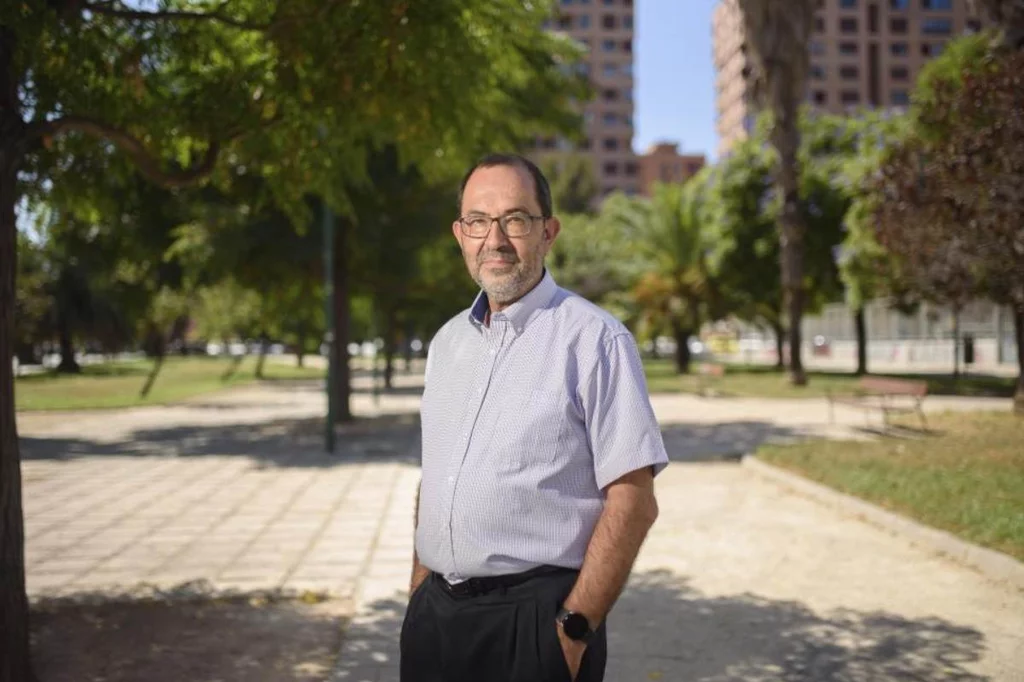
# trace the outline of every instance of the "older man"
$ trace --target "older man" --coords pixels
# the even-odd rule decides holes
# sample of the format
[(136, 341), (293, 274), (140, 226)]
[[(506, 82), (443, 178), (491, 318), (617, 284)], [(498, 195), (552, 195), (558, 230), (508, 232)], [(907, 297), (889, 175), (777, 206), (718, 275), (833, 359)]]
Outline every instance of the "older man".
[(637, 553), (658, 513), (652, 480), (668, 461), (649, 400), (639, 355), (631, 334), (608, 313), (556, 285), (543, 262), (560, 230), (546, 179), (533, 163), (517, 155), (492, 155), (481, 160), (464, 176), (460, 193), (460, 216), (452, 225), (469, 271), (482, 290), (470, 308), (448, 322), (430, 343), (422, 407), (422, 478), (417, 507), (416, 538), (410, 602), (402, 628), (402, 682), (594, 681), (603, 679), (607, 653), (605, 620), (626, 582)]

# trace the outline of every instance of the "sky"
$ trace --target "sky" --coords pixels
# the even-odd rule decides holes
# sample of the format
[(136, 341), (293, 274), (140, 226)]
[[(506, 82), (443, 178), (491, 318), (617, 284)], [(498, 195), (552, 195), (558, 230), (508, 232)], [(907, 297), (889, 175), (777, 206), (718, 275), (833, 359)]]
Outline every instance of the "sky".
[(713, 161), (717, 145), (714, 102), (714, 72), (711, 41), (711, 19), (716, 0), (635, 0), (634, 84), (635, 120), (634, 151), (641, 154), (651, 144), (658, 141), (678, 142), (680, 152), (704, 153)]

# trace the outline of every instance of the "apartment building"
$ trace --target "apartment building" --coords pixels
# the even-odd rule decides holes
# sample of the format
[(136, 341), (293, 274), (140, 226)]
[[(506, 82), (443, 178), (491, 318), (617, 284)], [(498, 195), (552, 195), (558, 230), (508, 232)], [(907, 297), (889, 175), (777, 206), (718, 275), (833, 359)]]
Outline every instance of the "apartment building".
[(582, 67), (592, 83), (596, 96), (583, 107), (585, 139), (579, 146), (557, 137), (540, 140), (534, 156), (573, 152), (584, 154), (592, 159), (601, 197), (618, 190), (631, 194), (638, 193), (640, 188), (639, 167), (632, 149), (634, 129), (633, 74), (634, 0), (559, 0), (558, 15), (552, 22), (551, 29), (565, 32), (588, 48), (588, 54)]
[[(917, 75), (928, 60), (938, 55), (951, 38), (981, 26), (970, 10), (968, 0), (818, 0), (814, 29), (809, 48), (811, 62), (807, 98), (814, 106), (833, 113), (842, 113), (862, 107), (906, 107)], [(719, 154), (725, 154), (737, 141), (745, 138), (754, 122), (747, 94), (747, 79), (750, 73), (738, 0), (721, 0), (715, 10), (712, 23), (714, 60), (716, 71), (717, 126), (719, 137)]]
[(640, 176), (640, 193), (646, 196), (651, 196), (653, 186), (658, 183), (682, 183), (698, 173), (706, 164), (706, 157), (702, 154), (680, 154), (677, 143), (662, 142), (652, 145), (648, 150), (638, 157)]

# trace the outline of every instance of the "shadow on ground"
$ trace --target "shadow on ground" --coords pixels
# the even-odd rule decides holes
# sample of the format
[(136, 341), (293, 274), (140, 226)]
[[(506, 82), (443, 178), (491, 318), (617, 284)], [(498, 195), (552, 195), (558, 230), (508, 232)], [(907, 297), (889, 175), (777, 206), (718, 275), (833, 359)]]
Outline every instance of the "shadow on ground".
[[(419, 422), (417, 414), (403, 414), (360, 419), (337, 429), (335, 454), (324, 453), (324, 428), (322, 419), (283, 419), (255, 424), (190, 425), (143, 429), (132, 432), (130, 438), (109, 442), (78, 438), (26, 436), (21, 439), (23, 460), (68, 460), (81, 457), (103, 457), (175, 456), (179, 457), (222, 456), (247, 456), (266, 466), (309, 467), (327, 467), (345, 463), (383, 462), (418, 463)], [(798, 430), (758, 421), (737, 421), (717, 424), (677, 424), (665, 426), (662, 431), (667, 451), (674, 462), (736, 461), (763, 443), (792, 441), (800, 436)]]
[(326, 679), (335, 662), (346, 617), (350, 610), (348, 605), (337, 602), (308, 603), (301, 601), (255, 598), (197, 601), (145, 601), (90, 603), (57, 601), (35, 606), (32, 613), (32, 640), (34, 663), (39, 682), (179, 682), (185, 680), (231, 682), (302, 682)]
[(189, 425), (142, 429), (131, 432), (130, 438), (110, 442), (79, 438), (27, 436), (21, 438), (22, 460), (67, 460), (83, 457), (168, 457), (245, 456), (264, 466), (303, 467), (328, 467), (352, 463), (385, 462), (418, 463), (419, 422), (416, 415), (390, 415), (363, 419), (337, 427), (335, 453), (325, 453), (323, 419), (282, 419), (253, 424)]
[[(607, 682), (662, 680), (676, 682), (875, 682), (881, 680), (927, 680), (931, 682), (980, 682), (989, 679), (972, 673), (966, 667), (980, 659), (985, 645), (981, 632), (936, 618), (911, 619), (885, 612), (866, 612), (842, 609), (820, 614), (797, 602), (772, 600), (749, 594), (720, 597), (706, 596), (688, 586), (685, 580), (662, 570), (635, 574), (609, 620), (609, 661)], [(405, 604), (397, 600), (382, 600), (368, 606), (367, 612), (353, 620), (346, 634), (341, 656), (332, 681), (397, 680), (397, 643)]]

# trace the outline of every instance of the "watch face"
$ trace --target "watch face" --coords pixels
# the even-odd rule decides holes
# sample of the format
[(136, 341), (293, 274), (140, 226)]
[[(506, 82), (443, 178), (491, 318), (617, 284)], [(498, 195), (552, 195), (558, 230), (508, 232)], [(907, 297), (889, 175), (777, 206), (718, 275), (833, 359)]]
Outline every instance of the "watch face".
[(585, 638), (589, 632), (589, 624), (586, 618), (580, 614), (572, 613), (568, 613), (563, 621), (563, 628), (567, 636), (575, 640), (581, 640)]

